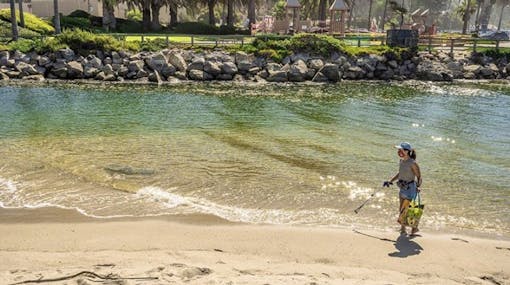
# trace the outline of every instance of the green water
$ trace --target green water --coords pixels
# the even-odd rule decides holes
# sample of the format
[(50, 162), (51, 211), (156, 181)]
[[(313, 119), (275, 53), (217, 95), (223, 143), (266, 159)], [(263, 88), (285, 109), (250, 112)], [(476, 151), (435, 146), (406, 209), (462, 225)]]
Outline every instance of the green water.
[(394, 145), (408, 140), (416, 150), (424, 178), (422, 198), (427, 207), (421, 227), (444, 231), (467, 230), (506, 236), (510, 230), (510, 87), (490, 85), (445, 85), (419, 84), (415, 86), (364, 82), (333, 85), (252, 85), (206, 84), (158, 87), (152, 86), (80, 86), (76, 85), (0, 86), (0, 207), (58, 207), (74, 209), (93, 217), (136, 216), (199, 213), (212, 214), (229, 220), (256, 223), (298, 224), (335, 226), (396, 227), (397, 188), (381, 189), (357, 216), (353, 211), (398, 170), (398, 158)]

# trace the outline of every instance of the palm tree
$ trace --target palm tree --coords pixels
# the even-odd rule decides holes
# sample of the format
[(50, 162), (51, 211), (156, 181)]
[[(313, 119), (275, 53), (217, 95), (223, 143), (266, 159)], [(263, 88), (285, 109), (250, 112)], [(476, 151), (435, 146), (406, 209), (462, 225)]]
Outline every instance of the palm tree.
[(471, 1), (473, 0), (465, 0), (465, 3), (462, 14), (463, 16), (463, 25), (462, 34), (467, 34), (469, 19), (470, 21), (470, 15), (472, 14)]
[(116, 28), (116, 19), (114, 13), (114, 8), (118, 1), (116, 0), (102, 0), (102, 7), (103, 11), (102, 22), (103, 28), (107, 30), (108, 31), (117, 29)]
[(373, 0), (370, 0), (369, 3), (368, 21), (368, 23), (367, 28), (369, 32), (371, 29), (371, 25), (372, 21), (371, 23), (372, 12)]
[(20, 26), (24, 28), (25, 27), (25, 23), (23, 11), (23, 0), (18, 0), (19, 6), (20, 23)]
[(10, 4), (11, 20), (12, 36), (12, 40), (17, 41), (18, 39), (18, 31), (16, 15), (15, 6), (15, 0), (10, 0)]
[(234, 0), (227, 0), (227, 19), (226, 17), (227, 26), (232, 27), (234, 26)]
[(510, 0), (500, 0), (501, 7), (500, 16), (499, 18), (497, 31), (500, 31), (501, 27), (502, 20), (504, 12), (506, 6), (510, 6)]
[(55, 32), (57, 35), (61, 33), (60, 16), (59, 10), (58, 3), (59, 0), (55, 0), (53, 1), (54, 11), (54, 18)]
[(482, 32), (486, 32), (487, 30), (490, 19), (492, 13), (493, 7), (496, 3), (496, 0), (489, 0), (482, 11), (482, 13), (480, 17), (480, 20)]
[(477, 0), (477, 4), (475, 20), (475, 29), (477, 33), (479, 30), (480, 18), (479, 20), (480, 12), (481, 8), (484, 3), (485, 0)]
[(255, 0), (249, 0), (248, 3), (248, 14), (249, 24), (248, 28), (251, 29), (252, 24), (255, 24), (256, 22), (256, 5)]

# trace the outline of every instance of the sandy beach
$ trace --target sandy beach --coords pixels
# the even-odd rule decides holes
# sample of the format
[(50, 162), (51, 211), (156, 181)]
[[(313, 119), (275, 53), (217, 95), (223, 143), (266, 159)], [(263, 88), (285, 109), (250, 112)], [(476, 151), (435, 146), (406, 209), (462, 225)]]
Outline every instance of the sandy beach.
[(208, 216), (195, 216), (98, 220), (85, 217), (71, 211), (56, 209), (12, 210), (1, 209), (0, 216), (0, 284), (15, 284), (32, 280), (40, 280), (44, 284), (510, 284), (510, 243), (508, 239), (493, 240), (449, 234), (441, 235), (421, 231), (420, 236), (410, 238), (397, 232), (380, 232), (364, 230), (236, 224), (227, 222)]

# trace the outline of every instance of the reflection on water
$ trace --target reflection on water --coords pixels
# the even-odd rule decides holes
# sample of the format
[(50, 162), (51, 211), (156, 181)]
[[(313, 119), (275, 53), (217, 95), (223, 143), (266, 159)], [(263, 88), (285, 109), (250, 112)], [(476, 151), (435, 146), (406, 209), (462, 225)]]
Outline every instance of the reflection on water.
[[(423, 199), (427, 207), (422, 226), (442, 230), (470, 229), (505, 234), (510, 233), (510, 189), (508, 185), (510, 181), (510, 87), (471, 85), (402, 85), (367, 82), (332, 85), (286, 85), (240, 86), (225, 84), (184, 85), (168, 87), (131, 86), (119, 87), (75, 86), (0, 86), (0, 207), (53, 206), (78, 209), (85, 214), (98, 217), (187, 213), (206, 213), (237, 221), (251, 222), (347, 226), (354, 223), (379, 227), (392, 227), (397, 206), (397, 189), (380, 189), (381, 182), (396, 174), (398, 161), (393, 145), (408, 140), (416, 148), (420, 165), (424, 174)], [(376, 190), (381, 190), (357, 216), (352, 211)]]

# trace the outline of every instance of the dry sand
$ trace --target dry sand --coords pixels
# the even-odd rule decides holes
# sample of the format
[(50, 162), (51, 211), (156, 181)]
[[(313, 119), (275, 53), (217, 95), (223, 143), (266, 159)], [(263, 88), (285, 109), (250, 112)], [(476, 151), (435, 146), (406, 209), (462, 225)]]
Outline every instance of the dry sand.
[(51, 209), (33, 210), (0, 210), (0, 284), (12, 284), (29, 280), (42, 280), (63, 278), (81, 273), (77, 277), (43, 284), (404, 284), (510, 284), (510, 243), (508, 239), (494, 240), (448, 234), (443, 235), (421, 232), (421, 236), (410, 238), (397, 232), (356, 231), (344, 229), (232, 224), (208, 216), (150, 218), (138, 219), (93, 220), (67, 211)]

